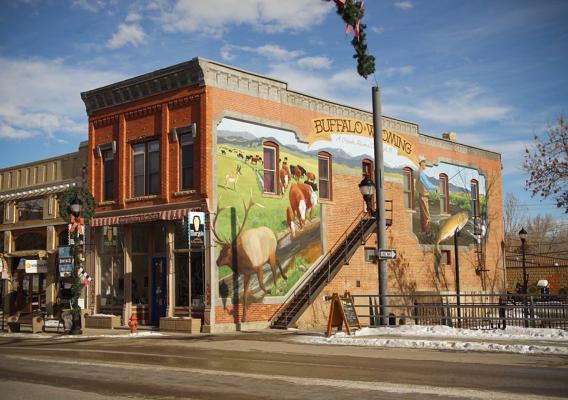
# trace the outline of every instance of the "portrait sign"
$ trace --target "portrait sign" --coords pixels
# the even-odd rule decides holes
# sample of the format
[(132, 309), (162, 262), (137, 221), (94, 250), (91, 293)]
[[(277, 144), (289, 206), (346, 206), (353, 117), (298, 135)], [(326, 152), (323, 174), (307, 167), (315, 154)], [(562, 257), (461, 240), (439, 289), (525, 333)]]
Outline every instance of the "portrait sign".
[(190, 211), (188, 217), (188, 232), (189, 242), (190, 248), (194, 247), (203, 247), (205, 243), (205, 212), (196, 212)]

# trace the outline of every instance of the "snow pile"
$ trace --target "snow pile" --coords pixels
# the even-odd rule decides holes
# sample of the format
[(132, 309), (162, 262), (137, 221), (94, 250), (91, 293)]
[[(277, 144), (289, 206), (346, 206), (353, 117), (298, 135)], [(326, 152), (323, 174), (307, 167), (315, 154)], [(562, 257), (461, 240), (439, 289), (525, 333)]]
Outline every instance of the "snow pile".
[[(547, 354), (568, 355), (568, 332), (560, 329), (529, 329), (513, 327), (502, 330), (476, 330), (460, 329), (443, 326), (402, 326), (398, 327), (364, 328), (355, 332), (351, 337), (344, 332), (339, 332), (327, 338), (319, 334), (297, 337), (294, 341), (313, 344), (340, 345), (375, 347), (427, 349), (436, 350), (471, 351), (498, 352), (528, 354)], [(522, 342), (539, 342), (532, 344)], [(441, 340), (432, 340), (426, 338), (433, 338)]]

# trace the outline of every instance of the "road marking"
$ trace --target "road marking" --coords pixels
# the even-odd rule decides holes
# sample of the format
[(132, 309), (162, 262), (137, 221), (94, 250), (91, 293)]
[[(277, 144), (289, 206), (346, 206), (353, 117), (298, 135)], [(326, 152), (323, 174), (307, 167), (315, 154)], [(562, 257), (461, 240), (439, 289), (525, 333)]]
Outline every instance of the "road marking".
[[(184, 368), (165, 366), (149, 366), (122, 362), (114, 364), (108, 362), (59, 360), (56, 361), (61, 364), (86, 366), (91, 367), (96, 366), (100, 367), (136, 370), (146, 370), (154, 372), (157, 370), (199, 374), (217, 377), (221, 376), (286, 382), (292, 384), (312, 387), (317, 386), (354, 390), (362, 390), (400, 394), (414, 394), (431, 395), (484, 400), (558, 400), (558, 397), (542, 396), (478, 390), (459, 387), (442, 387), (406, 384), (395, 384), (387, 382), (375, 382), (342, 380), (319, 378), (311, 378), (293, 377), (282, 375), (265, 375), (252, 373), (234, 372), (193, 368)], [(33, 357), (6, 355), (0, 355), (8, 359), (35, 362), (41, 362), (53, 364), (53, 359), (41, 357)]]

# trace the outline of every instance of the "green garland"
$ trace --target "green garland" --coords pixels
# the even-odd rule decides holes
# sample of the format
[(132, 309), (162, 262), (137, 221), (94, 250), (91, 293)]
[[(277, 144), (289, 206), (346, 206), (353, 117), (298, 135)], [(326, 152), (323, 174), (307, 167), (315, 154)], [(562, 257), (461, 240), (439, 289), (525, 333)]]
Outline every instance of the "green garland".
[(353, 58), (357, 59), (357, 70), (359, 75), (367, 79), (367, 77), (375, 72), (375, 57), (369, 54), (368, 53), (366, 42), (366, 32), (365, 34), (366, 25), (360, 22), (364, 15), (364, 10), (362, 7), (362, 1), (356, 0), (346, 0), (344, 4), (334, 0), (324, 0), (327, 1), (335, 1), (337, 9), (337, 14), (341, 16), (344, 22), (353, 28), (359, 23), (359, 39), (356, 35), (352, 40), (351, 43), (355, 50)]
[(88, 189), (81, 187), (70, 187), (63, 192), (58, 196), (60, 216), (66, 221), (69, 221), (70, 213), (69, 206), (76, 194), (83, 204), (83, 208), (82, 215), (86, 224), (94, 217), (95, 201), (93, 196)]

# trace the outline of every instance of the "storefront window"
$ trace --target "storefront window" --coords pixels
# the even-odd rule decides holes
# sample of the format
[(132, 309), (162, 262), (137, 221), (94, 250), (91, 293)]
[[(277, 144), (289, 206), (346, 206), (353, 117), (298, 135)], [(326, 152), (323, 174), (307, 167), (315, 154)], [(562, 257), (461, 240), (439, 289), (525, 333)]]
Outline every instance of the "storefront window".
[(122, 305), (124, 301), (124, 275), (122, 242), (123, 238), (123, 230), (119, 227), (107, 226), (103, 228), (103, 238), (101, 260), (101, 296), (100, 303), (101, 307), (116, 305)]
[(148, 245), (150, 238), (150, 225), (144, 224), (136, 224), (138, 225), (133, 225), (132, 230), (132, 251), (135, 253), (148, 253), (149, 250)]
[(189, 253), (175, 253), (175, 279), (176, 283), (175, 298), (175, 307), (187, 307), (189, 304)]
[(18, 221), (34, 220), (43, 219), (43, 213), (44, 201), (42, 197), (38, 199), (24, 200), (17, 203)]
[(149, 277), (148, 270), (148, 255), (132, 255), (132, 303), (138, 305), (147, 305), (148, 303)]
[(164, 223), (160, 223), (155, 225), (154, 226), (153, 238), (154, 240), (154, 254), (166, 253), (167, 230), (167, 225)]

